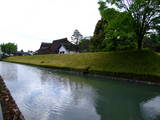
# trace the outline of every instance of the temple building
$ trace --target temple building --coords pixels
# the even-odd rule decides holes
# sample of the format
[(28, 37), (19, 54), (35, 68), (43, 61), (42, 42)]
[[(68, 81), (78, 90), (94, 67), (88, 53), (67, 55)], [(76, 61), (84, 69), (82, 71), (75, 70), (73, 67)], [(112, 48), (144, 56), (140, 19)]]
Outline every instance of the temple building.
[(70, 42), (69, 42), (67, 38), (62, 38), (64, 39), (55, 40), (54, 39), (52, 43), (46, 43), (42, 42), (39, 51), (38, 49), (38, 54), (68, 54), (77, 53), (78, 51), (78, 46), (73, 44)]

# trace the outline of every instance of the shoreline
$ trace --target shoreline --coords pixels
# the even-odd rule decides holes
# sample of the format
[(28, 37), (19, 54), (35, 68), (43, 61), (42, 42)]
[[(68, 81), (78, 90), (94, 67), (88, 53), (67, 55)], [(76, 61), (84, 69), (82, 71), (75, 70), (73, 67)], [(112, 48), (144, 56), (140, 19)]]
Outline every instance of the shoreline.
[(126, 81), (134, 83), (145, 84), (147, 85), (160, 86), (160, 78), (159, 76), (147, 75), (140, 75), (133, 73), (122, 73), (114, 72), (98, 71), (91, 71), (87, 69), (78, 69), (63, 67), (52, 66), (42, 65), (27, 63), (20, 62), (6, 61), (1, 61), (4, 62), (13, 63), (32, 66), (38, 67), (49, 68), (56, 70), (55, 71), (61, 72), (64, 71), (68, 73), (80, 74), (82, 75), (95, 77), (106, 78), (110, 78), (114, 80), (119, 80)]

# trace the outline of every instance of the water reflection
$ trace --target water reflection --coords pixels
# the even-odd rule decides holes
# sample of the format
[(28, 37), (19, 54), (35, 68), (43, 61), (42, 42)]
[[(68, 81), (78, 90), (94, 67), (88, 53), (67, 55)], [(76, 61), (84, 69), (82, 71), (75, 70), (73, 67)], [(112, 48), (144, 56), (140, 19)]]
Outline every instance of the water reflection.
[[(84, 84), (79, 84), (75, 82), (73, 82), (68, 79), (64, 78), (60, 76), (55, 73), (42, 70), (32, 67), (21, 65), (17, 65), (18, 70), (17, 72), (18, 78), (17, 76), (17, 81), (11, 81), (11, 79), (10, 78), (5, 76), (7, 74), (2, 74), (6, 81), (7, 85), (11, 91), (16, 101), (22, 112), (27, 120), (70, 120), (74, 119), (87, 120), (100, 120), (100, 116), (96, 113), (95, 104), (95, 99), (96, 93), (92, 87)], [(0, 72), (1, 74), (3, 70), (1, 70)], [(8, 64), (7, 67), (9, 66)]]
[[(141, 112), (140, 106), (141, 102), (147, 101), (153, 98), (158, 95), (159, 95), (160, 91), (159, 88), (150, 86), (145, 86), (137, 84), (132, 84), (121, 81), (116, 81), (116, 82), (109, 80), (106, 83), (106, 80), (102, 79), (97, 80), (97, 78), (83, 77), (83, 79), (74, 75), (71, 76), (71, 75), (63, 73), (60, 73), (60, 75), (71, 80), (76, 81), (76, 82), (90, 85), (95, 89), (98, 96), (97, 98), (96, 96), (96, 105), (95, 105), (97, 113), (101, 116), (101, 120), (143, 120), (144, 116), (142, 110)], [(147, 119), (145, 118), (144, 120), (149, 120)], [(153, 119), (149, 118), (151, 119), (150, 120), (155, 120)]]
[(160, 96), (158, 96), (156, 97), (151, 99), (146, 102), (141, 103), (142, 114), (143, 113), (144, 114), (144, 118), (147, 120), (160, 120)]
[(17, 80), (17, 65), (13, 64), (10, 64), (3, 62), (3, 64), (0, 64), (0, 69), (1, 73), (0, 74), (4, 77), (6, 78), (4, 79), (11, 80)]
[[(110, 79), (103, 79), (90, 77), (86, 77), (78, 75), (74, 75), (63, 72), (56, 72), (52, 69), (41, 68), (39, 67), (34, 67), (9, 63), (0, 62), (0, 73), (5, 79), (5, 81), (22, 112), (27, 120), (154, 120), (156, 117), (150, 117), (151, 111), (148, 110), (152, 107), (153, 116), (160, 116), (159, 107), (153, 107), (160, 104), (159, 101), (160, 89), (156, 87), (135, 84), (131, 84), (127, 82), (118, 81), (114, 81)], [(6, 77), (15, 69), (16, 67), (16, 73), (12, 74), (12, 77)], [(1, 68), (2, 66), (6, 68), (6, 71)], [(15, 80), (11, 80), (13, 76)], [(156, 103), (155, 105), (152, 103)]]

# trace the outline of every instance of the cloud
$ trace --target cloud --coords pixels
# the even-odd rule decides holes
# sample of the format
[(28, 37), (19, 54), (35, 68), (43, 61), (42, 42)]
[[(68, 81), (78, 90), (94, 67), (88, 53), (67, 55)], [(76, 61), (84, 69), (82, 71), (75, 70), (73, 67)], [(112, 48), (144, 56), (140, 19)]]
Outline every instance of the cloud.
[(0, 42), (14, 42), (18, 44), (19, 51), (20, 49), (29, 50), (35, 50), (39, 49), (39, 46), (42, 41), (46, 42), (50, 42), (55, 39), (63, 38), (64, 37), (68, 37), (70, 40), (70, 37), (75, 29), (77, 29), (85, 36), (89, 36), (93, 34), (94, 29), (97, 22), (100, 18), (98, 10), (98, 7), (97, 0), (13, 0), (5, 0), (1, 1), (0, 2), (0, 17), (1, 15), (0, 24)]

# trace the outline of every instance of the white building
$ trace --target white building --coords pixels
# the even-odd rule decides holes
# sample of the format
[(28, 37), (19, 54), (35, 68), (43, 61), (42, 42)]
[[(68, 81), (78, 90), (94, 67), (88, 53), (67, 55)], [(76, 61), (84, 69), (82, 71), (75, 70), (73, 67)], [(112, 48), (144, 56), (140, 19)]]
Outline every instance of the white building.
[(64, 45), (61, 45), (60, 49), (59, 47), (59, 54), (70, 54), (77, 53), (75, 51), (71, 51), (67, 49), (66, 48)]
[(55, 40), (51, 43), (42, 43), (39, 50), (38, 49), (38, 54), (68, 54), (77, 53), (78, 49), (78, 46), (73, 44), (66, 39), (68, 38), (62, 38), (64, 39)]

